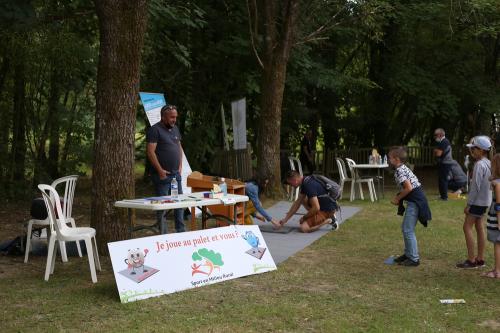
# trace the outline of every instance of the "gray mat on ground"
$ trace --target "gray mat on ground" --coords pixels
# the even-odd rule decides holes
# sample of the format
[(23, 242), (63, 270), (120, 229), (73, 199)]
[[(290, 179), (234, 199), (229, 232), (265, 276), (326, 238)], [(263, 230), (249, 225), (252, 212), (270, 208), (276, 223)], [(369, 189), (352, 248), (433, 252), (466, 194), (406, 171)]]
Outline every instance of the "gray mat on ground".
[(261, 232), (276, 233), (282, 234), (286, 234), (292, 231), (293, 229), (292, 227), (284, 226), (281, 228), (276, 230), (271, 224), (262, 224), (264, 225), (259, 225), (259, 228)]
[[(306, 234), (300, 232), (299, 227), (299, 220), (302, 215), (294, 215), (288, 222), (285, 227), (290, 229), (287, 233), (267, 232), (262, 233), (270, 252), (276, 264), (280, 263), (299, 251), (311, 244), (322, 236), (331, 231), (331, 227), (327, 225), (314, 232)], [(281, 201), (266, 210), (271, 216), (278, 220), (283, 219), (291, 206), (292, 202)], [(342, 218), (344, 221), (360, 211), (360, 208), (355, 207), (341, 206), (341, 214), (337, 212), (337, 218)], [(254, 218), (254, 224), (267, 228), (272, 229), (272, 225), (258, 220)], [(342, 229), (349, 226), (344, 222), (336, 232), (341, 238)], [(304, 214), (306, 211), (302, 206), (297, 213)]]

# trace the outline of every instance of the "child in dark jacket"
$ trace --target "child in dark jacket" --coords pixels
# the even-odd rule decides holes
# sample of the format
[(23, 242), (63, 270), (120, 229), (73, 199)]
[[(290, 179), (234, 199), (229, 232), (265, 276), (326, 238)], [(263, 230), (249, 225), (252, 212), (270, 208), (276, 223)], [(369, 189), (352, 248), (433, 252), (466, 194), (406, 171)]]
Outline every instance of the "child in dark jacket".
[[(401, 191), (390, 201), (395, 205), (399, 206), (398, 214), (403, 215), (402, 230), (405, 247), (404, 254), (394, 259), (397, 264), (405, 266), (419, 266), (420, 260), (415, 232), (416, 223), (418, 219), (424, 226), (427, 226), (427, 221), (431, 221), (431, 214), (425, 194), (419, 181), (415, 175), (404, 163), (407, 158), (407, 151), (402, 147), (392, 147), (389, 152), (389, 162), (395, 169), (395, 180)], [(403, 202), (407, 203), (406, 210), (403, 205)]]

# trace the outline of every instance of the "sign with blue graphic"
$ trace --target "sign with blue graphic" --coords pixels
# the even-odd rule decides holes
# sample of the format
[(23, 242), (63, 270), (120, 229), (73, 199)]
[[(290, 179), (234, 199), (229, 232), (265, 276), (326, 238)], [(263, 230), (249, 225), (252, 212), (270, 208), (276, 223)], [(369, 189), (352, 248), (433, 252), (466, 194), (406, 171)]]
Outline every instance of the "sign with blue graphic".
[(143, 105), (149, 122), (151, 126), (159, 122), (161, 118), (160, 113), (162, 107), (167, 104), (164, 95), (160, 93), (153, 93), (139, 92), (140, 98)]

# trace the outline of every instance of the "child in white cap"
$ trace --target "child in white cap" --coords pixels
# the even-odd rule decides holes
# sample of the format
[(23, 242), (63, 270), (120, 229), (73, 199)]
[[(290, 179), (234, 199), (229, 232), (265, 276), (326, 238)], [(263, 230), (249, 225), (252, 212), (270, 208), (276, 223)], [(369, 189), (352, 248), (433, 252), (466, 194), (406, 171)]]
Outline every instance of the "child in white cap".
[[(473, 171), (468, 197), (467, 204), (464, 210), (465, 218), (463, 229), (465, 237), (467, 249), (467, 259), (456, 264), (456, 268), (472, 269), (485, 266), (484, 258), (485, 242), (485, 235), (483, 225), (483, 217), (487, 211), (492, 199), (492, 193), (490, 188), (491, 164), (487, 157), (491, 147), (491, 142), (488, 136), (477, 136), (472, 139), (471, 143), (466, 145), (470, 150), (470, 154), (476, 161)], [(475, 253), (475, 245), (473, 231), (474, 226), (477, 236), (477, 256)]]

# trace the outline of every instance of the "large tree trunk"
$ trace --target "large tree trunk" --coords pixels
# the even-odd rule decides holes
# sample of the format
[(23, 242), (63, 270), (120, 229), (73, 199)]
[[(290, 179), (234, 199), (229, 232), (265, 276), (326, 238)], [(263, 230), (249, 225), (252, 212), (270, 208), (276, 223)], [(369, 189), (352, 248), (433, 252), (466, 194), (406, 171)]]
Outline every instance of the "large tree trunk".
[(258, 154), (258, 163), (257, 167), (258, 177), (262, 179), (269, 179), (268, 189), (274, 197), (282, 196), (282, 188), (280, 182), (280, 142), (282, 107), (287, 65), (294, 42), (299, 7), (298, 0), (289, 0), (278, 3), (264, 0), (258, 3), (263, 12), (264, 39), (262, 84), (261, 115), (259, 125)]
[(282, 105), (286, 76), (286, 62), (282, 59), (277, 59), (275, 64), (264, 69), (263, 78), (261, 102), (261, 121), (259, 122), (258, 153), (258, 166), (257, 164), (258, 174), (263, 179), (269, 179), (270, 181), (268, 188), (272, 193), (267, 193), (277, 198), (281, 194), (282, 188), (280, 182), (281, 177), (280, 170), (280, 134), (282, 110)]
[(114, 1), (110, 0), (94, 0), (99, 21), (100, 35), (100, 50), (98, 70), (97, 85), (94, 156), (93, 172), (91, 224), (97, 231), (97, 240), (101, 253), (107, 253), (107, 242), (121, 240), (128, 238), (128, 225), (127, 212), (123, 209), (115, 209), (114, 202), (121, 199), (134, 197), (134, 149), (136, 108), (139, 86), (141, 53), (147, 21), (147, 0)]

